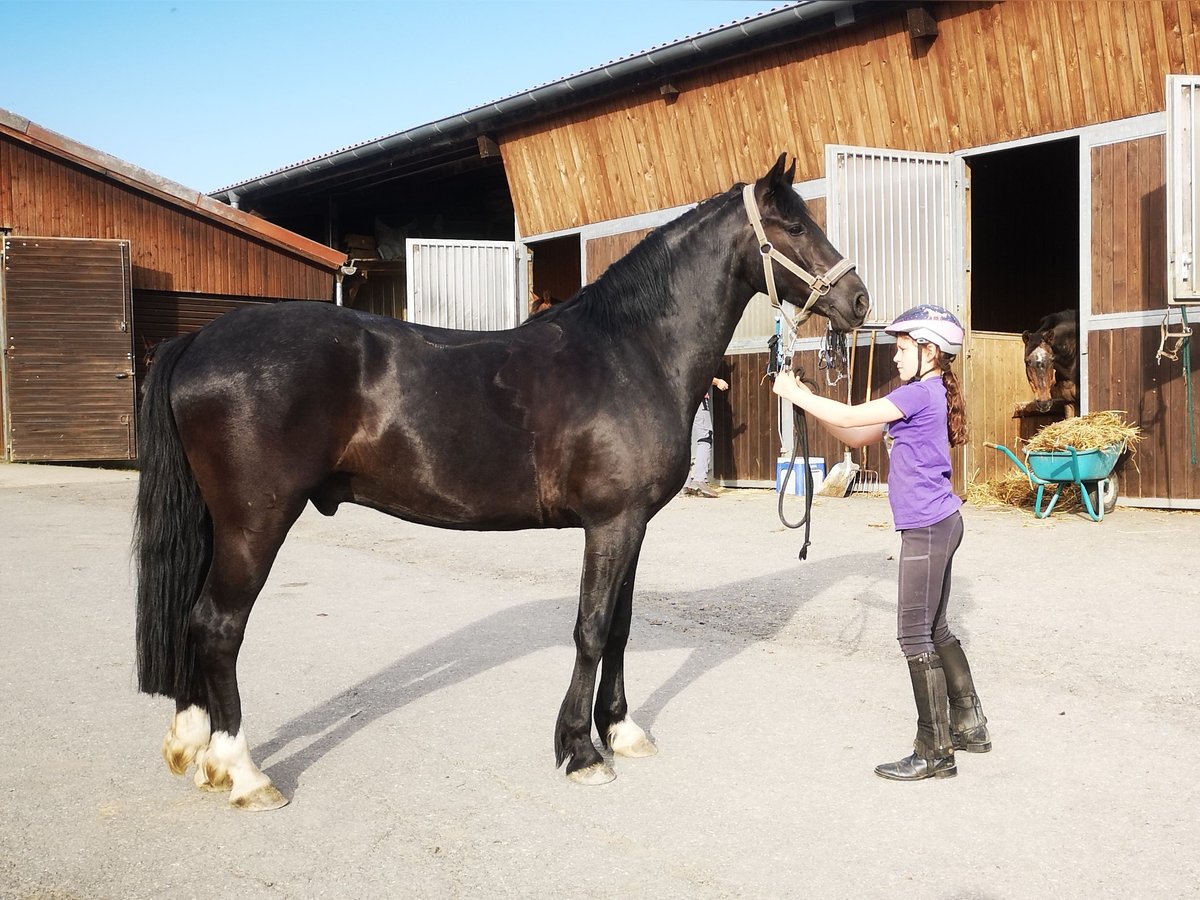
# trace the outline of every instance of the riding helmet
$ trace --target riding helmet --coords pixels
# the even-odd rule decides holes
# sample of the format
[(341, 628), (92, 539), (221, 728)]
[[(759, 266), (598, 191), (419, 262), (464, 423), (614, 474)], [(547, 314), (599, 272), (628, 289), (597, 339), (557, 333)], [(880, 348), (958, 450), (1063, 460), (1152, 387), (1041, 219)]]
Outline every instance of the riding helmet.
[(956, 356), (961, 352), (964, 335), (964, 330), (958, 319), (946, 309), (935, 305), (924, 304), (912, 308), (902, 313), (884, 330), (890, 335), (907, 334), (919, 343), (932, 343), (949, 356)]

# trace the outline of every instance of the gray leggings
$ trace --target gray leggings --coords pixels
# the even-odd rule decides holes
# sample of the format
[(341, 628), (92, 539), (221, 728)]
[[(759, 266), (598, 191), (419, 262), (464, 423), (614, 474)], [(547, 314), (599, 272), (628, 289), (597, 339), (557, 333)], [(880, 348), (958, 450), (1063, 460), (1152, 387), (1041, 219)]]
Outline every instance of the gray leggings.
[(962, 540), (963, 528), (961, 513), (956, 512), (932, 526), (902, 530), (899, 568), (897, 638), (905, 656), (910, 657), (935, 650), (934, 644), (943, 644), (955, 638), (947, 623), (947, 609), (951, 585), (951, 573), (953, 557)]

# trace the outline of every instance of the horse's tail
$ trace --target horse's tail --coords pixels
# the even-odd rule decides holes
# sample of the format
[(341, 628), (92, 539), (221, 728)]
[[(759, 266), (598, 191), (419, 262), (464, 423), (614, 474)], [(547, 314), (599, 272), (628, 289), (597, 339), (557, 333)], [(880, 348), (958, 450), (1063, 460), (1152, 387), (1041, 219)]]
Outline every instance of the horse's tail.
[(166, 695), (177, 699), (202, 697), (194, 650), (188, 635), (190, 617), (211, 563), (211, 519), (185, 455), (170, 404), (170, 383), (177, 364), (196, 336), (191, 333), (161, 346), (156, 353), (145, 384), (139, 419), (139, 476), (134, 542), (138, 576), (136, 633), (138, 684), (141, 692)]

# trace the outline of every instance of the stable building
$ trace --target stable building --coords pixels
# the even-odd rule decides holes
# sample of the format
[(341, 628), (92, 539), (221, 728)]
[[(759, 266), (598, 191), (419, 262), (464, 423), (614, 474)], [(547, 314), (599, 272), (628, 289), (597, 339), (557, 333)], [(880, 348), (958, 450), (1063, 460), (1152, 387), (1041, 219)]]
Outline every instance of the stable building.
[[(871, 318), (844, 349), (828, 341), (819, 318), (804, 326), (798, 349), (809, 370), (828, 377), (830, 395), (861, 400), (895, 386), (891, 341), (880, 329), (897, 311), (923, 301), (956, 311), (970, 330), (960, 365), (974, 437), (956, 463), (968, 478), (988, 478), (1011, 465), (983, 442), (1016, 445), (1029, 423), (1012, 414), (1028, 398), (1020, 335), (1044, 315), (1070, 307), (1080, 313), (1080, 411), (1122, 409), (1146, 434), (1134, 459), (1121, 473), (1122, 502), (1173, 508), (1200, 508), (1200, 477), (1194, 464), (1193, 356), (1170, 352), (1187, 306), (1195, 303), (1197, 78), (1200, 73), (1200, 2), (956, 2), (900, 3), (809, 0), (689, 37), (423, 126), (300, 163), (228, 188), (215, 196), (363, 259), (350, 303), (418, 321), (499, 328), (520, 320), (529, 294), (564, 297), (595, 277), (651, 229), (721, 190), (763, 174), (781, 150), (796, 155), (798, 188), (841, 250), (854, 260), (873, 297)], [(716, 396), (716, 471), (726, 485), (771, 485), (781, 444), (778, 406), (760, 381), (775, 312), (760, 298), (752, 302), (725, 359), (731, 393)], [(887, 458), (875, 447), (860, 463), (886, 480)], [(821, 433), (816, 453), (837, 460), (843, 448)], [(849, 375), (827, 365), (843, 356)]]
[(245, 304), (297, 300), (333, 301), (344, 254), (55, 133), (0, 108), (0, 385), (0, 419), (3, 423), (3, 459), (9, 461), (134, 460), (137, 454), (136, 420), (137, 386), (148, 354), (159, 341), (199, 328), (224, 312)]

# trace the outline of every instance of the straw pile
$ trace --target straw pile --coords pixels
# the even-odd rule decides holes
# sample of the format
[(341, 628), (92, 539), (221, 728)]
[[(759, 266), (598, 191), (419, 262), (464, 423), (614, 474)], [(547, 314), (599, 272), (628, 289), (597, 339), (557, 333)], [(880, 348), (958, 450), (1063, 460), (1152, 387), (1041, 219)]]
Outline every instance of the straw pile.
[(1072, 446), (1078, 451), (1103, 449), (1115, 443), (1125, 443), (1131, 447), (1141, 438), (1140, 429), (1125, 422), (1121, 415), (1122, 411), (1108, 410), (1063, 420), (1046, 426), (1025, 444), (1025, 450), (1039, 452), (1063, 451)]
[[(966, 497), (967, 502), (976, 507), (995, 506), (1012, 506), (1033, 510), (1036, 504), (1036, 489), (1024, 474), (1014, 468), (1011, 472), (980, 482), (971, 482), (968, 486)], [(1085, 509), (1078, 488), (1072, 484), (1065, 484), (1054, 509), (1058, 511), (1070, 512)], [(1043, 508), (1048, 504), (1055, 486), (1047, 486), (1043, 499)]]
[[(1124, 443), (1132, 450), (1141, 437), (1140, 428), (1124, 422), (1121, 411), (1102, 411), (1079, 417), (1071, 418), (1046, 426), (1025, 444), (1025, 450), (1040, 452), (1054, 452), (1073, 447), (1078, 451), (1102, 449), (1114, 443)], [(966, 500), (974, 506), (1005, 505), (1033, 509), (1036, 501), (1036, 486), (1031, 485), (1027, 476), (1015, 468), (987, 481), (972, 481), (968, 486)], [(1065, 511), (1084, 509), (1078, 488), (1072, 484), (1066, 484), (1054, 509)], [(1055, 487), (1047, 486), (1043, 503), (1047, 503)]]

